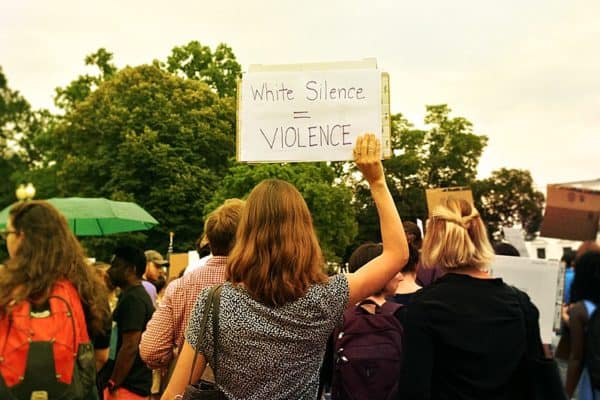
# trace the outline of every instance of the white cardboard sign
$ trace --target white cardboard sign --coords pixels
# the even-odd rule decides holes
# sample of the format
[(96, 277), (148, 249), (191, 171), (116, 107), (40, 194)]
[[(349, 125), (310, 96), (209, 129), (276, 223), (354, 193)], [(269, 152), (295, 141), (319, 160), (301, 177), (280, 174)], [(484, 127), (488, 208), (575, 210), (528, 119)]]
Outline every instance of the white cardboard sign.
[(491, 268), (491, 274), (496, 277), (501, 277), (505, 283), (512, 285), (527, 293), (540, 312), (539, 326), (543, 343), (551, 343), (554, 336), (554, 332), (560, 325), (560, 314), (562, 301), (563, 281), (564, 268), (560, 266), (559, 262), (521, 257), (501, 256), (496, 256)]
[(382, 138), (382, 74), (377, 68), (324, 69), (296, 68), (288, 71), (277, 69), (272, 71), (266, 70), (245, 73), (238, 90), (238, 160), (248, 162), (307, 161), (328, 161), (351, 160), (353, 147), (357, 137), (366, 132), (372, 132)]

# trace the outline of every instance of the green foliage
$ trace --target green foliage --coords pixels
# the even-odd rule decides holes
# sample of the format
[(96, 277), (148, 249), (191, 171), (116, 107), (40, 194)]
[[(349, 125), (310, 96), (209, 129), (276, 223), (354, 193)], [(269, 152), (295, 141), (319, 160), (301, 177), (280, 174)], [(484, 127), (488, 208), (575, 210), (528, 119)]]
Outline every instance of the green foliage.
[(33, 111), (27, 101), (20, 93), (9, 88), (7, 80), (0, 67), (0, 156), (0, 174), (3, 178), (0, 182), (0, 207), (6, 206), (15, 201), (15, 188), (19, 183), (28, 182), (26, 171), (35, 168), (35, 163), (39, 158), (32, 141), (32, 137), (40, 131), (46, 129), (52, 117), (46, 110)]
[(356, 234), (357, 228), (354, 211), (351, 205), (352, 197), (352, 191), (346, 186), (334, 183), (336, 176), (333, 169), (325, 163), (301, 163), (297, 164), (262, 164), (256, 165), (240, 164), (232, 167), (230, 175), (226, 176), (210, 203), (205, 206), (205, 215), (219, 206), (226, 198), (245, 198), (255, 185), (266, 179), (277, 178), (292, 183), (302, 194), (313, 217), (313, 221), (324, 255), (328, 261), (339, 261)]
[(132, 67), (122, 69), (67, 112), (45, 141), (50, 158), (55, 161), (58, 196), (102, 197), (136, 202), (150, 212), (161, 224), (148, 233), (147, 247), (165, 248), (169, 231), (176, 231), (176, 248), (183, 250), (190, 248), (201, 231), (203, 205), (209, 201), (220, 180), (228, 170), (231, 158), (234, 154), (235, 126), (234, 106), (231, 99), (221, 99), (204, 83), (178, 77), (154, 66)]
[(542, 212), (544, 200), (544, 195), (540, 192), (535, 190), (531, 174), (524, 170), (503, 168), (492, 172), (489, 178), (475, 182), (472, 186), (476, 206), (480, 212), (491, 236), (498, 237), (502, 227), (511, 227), (516, 224), (521, 224), (529, 238), (539, 230), (543, 217)]
[(55, 102), (56, 106), (66, 111), (70, 110), (80, 102), (84, 100), (103, 82), (111, 78), (117, 71), (117, 67), (111, 62), (114, 55), (103, 48), (99, 48), (96, 52), (85, 57), (85, 65), (98, 67), (99, 72), (96, 76), (87, 74), (81, 75), (64, 88), (56, 88)]
[[(477, 165), (487, 141), (485, 136), (475, 134), (469, 121), (461, 117), (450, 118), (450, 108), (446, 105), (431, 105), (426, 107), (425, 123), (431, 126), (428, 130), (414, 129), (413, 125), (400, 114), (392, 115), (392, 144), (393, 156), (384, 162), (387, 182), (401, 216), (406, 220), (425, 219), (427, 215), (425, 196), (425, 189), (436, 187), (469, 186), (476, 178)], [(359, 188), (356, 193), (358, 208), (359, 232), (356, 244), (366, 241), (379, 241), (380, 237), (376, 211), (367, 188)]]
[(222, 97), (228, 96), (235, 97), (236, 91), (236, 81), (241, 75), (241, 68), (231, 48), (224, 44), (219, 44), (213, 53), (209, 47), (201, 45), (199, 41), (192, 41), (184, 46), (173, 47), (172, 53), (167, 60), (166, 67), (167, 71), (181, 75), (190, 79), (200, 80), (206, 83), (218, 93)]
[[(19, 182), (34, 182), (38, 198), (69, 196), (103, 197), (137, 202), (162, 223), (150, 231), (81, 240), (91, 255), (107, 261), (116, 243), (126, 242), (165, 252), (169, 231), (175, 231), (175, 251), (190, 249), (201, 232), (205, 215), (229, 197), (245, 197), (262, 179), (275, 178), (287, 180), (299, 189), (312, 213), (316, 230), (328, 261), (341, 261), (357, 242), (380, 240), (377, 214), (367, 186), (359, 180), (352, 163), (318, 163), (246, 165), (234, 164), (236, 80), (241, 76), (241, 68), (229, 46), (220, 43), (213, 51), (196, 40), (174, 48), (166, 61), (118, 70), (113, 63), (113, 54), (102, 48), (85, 58), (85, 64), (96, 69), (97, 73), (81, 75), (63, 88), (56, 88), (55, 103), (65, 114), (57, 117), (45, 110), (33, 110), (21, 95), (8, 87), (6, 78), (0, 69), (0, 173), (0, 204), (7, 205), (14, 201), (14, 190)], [(530, 235), (540, 226), (543, 195), (535, 191), (528, 171), (501, 169), (482, 181), (476, 181), (476, 168), (488, 138), (473, 132), (472, 124), (466, 118), (450, 116), (452, 110), (446, 105), (426, 106), (425, 129), (417, 129), (399, 113), (392, 117), (392, 158), (384, 162), (387, 181), (402, 218), (409, 220), (426, 217), (425, 189), (434, 187), (471, 186), (478, 207), (491, 232), (496, 234), (501, 227), (521, 223)]]

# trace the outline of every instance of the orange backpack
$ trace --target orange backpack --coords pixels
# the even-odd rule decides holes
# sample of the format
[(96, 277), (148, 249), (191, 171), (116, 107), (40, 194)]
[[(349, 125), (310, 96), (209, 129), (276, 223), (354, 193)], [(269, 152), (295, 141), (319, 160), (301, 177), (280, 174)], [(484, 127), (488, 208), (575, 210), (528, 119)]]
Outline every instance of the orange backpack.
[(54, 284), (49, 298), (45, 304), (37, 305), (25, 300), (10, 308), (0, 320), (0, 399), (54, 400), (97, 399), (97, 394), (95, 383), (95, 366), (94, 351), (88, 333), (84, 313), (78, 293), (73, 285), (64, 279)]

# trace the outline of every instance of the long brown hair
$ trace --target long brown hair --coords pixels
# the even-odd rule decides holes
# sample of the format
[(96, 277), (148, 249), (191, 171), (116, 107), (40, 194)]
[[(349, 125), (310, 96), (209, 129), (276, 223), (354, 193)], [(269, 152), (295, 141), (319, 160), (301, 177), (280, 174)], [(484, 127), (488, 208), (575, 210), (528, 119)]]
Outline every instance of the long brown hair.
[(5, 264), (5, 268), (0, 269), (0, 309), (5, 310), (9, 303), (25, 299), (43, 301), (48, 297), (55, 282), (60, 279), (68, 279), (77, 290), (82, 302), (90, 334), (94, 335), (103, 331), (110, 316), (107, 290), (86, 261), (82, 247), (69, 229), (66, 220), (50, 203), (43, 201), (29, 201), (16, 204), (9, 212), (9, 217), (15, 231), (24, 236), (15, 254)]
[(242, 284), (253, 298), (268, 306), (280, 306), (302, 297), (307, 291), (311, 284), (327, 282), (327, 276), (323, 271), (323, 256), (313, 227), (312, 218), (304, 199), (294, 186), (284, 181), (272, 179), (259, 183), (251, 192), (242, 213), (236, 236), (236, 242), (230, 254), (226, 271), (226, 279), (235, 284)]

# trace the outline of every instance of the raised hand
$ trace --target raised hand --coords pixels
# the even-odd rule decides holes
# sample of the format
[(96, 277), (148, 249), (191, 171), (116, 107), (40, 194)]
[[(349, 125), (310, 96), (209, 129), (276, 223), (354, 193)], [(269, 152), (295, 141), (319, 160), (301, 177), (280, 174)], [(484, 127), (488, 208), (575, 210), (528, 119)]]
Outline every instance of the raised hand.
[(358, 168), (370, 185), (379, 181), (385, 182), (382, 163), (381, 162), (381, 143), (373, 133), (366, 133), (363, 135), (358, 137), (353, 151), (354, 159)]

